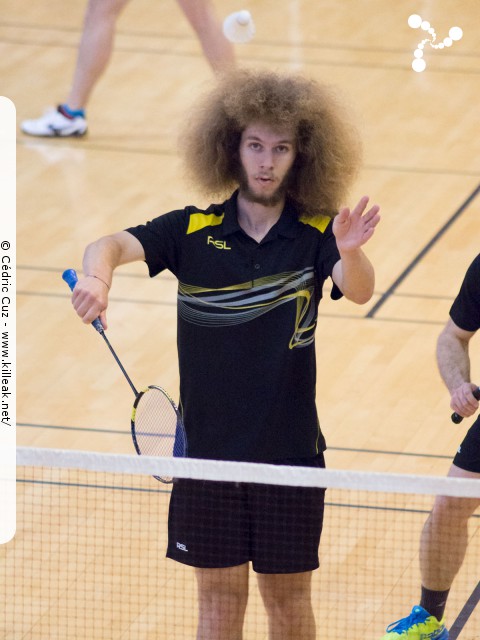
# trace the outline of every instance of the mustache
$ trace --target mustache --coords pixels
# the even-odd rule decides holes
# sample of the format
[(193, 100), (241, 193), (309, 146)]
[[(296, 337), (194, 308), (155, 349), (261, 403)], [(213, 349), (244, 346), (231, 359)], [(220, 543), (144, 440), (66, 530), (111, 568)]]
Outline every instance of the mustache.
[[(242, 193), (249, 201), (261, 203), (269, 206), (270, 201), (272, 206), (285, 197), (293, 181), (294, 173), (292, 169), (288, 172), (273, 194), (269, 197), (260, 197), (255, 195), (250, 188), (248, 182), (248, 177), (244, 167), (240, 163), (238, 170), (238, 178), (239, 188)], [(274, 180), (274, 175), (270, 172), (259, 172), (254, 175), (254, 179), (262, 178), (265, 179)]]

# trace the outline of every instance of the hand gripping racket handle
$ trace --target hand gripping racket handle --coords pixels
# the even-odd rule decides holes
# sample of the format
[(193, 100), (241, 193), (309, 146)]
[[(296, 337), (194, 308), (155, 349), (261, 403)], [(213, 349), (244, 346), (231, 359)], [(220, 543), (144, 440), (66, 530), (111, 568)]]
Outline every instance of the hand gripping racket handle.
[[(451, 420), (456, 424), (460, 424), (462, 421), (463, 419), (464, 418), (457, 413), (455, 412), (451, 415)], [(477, 387), (477, 389), (473, 390), (473, 394), (476, 399), (480, 401), (480, 387)]]
[[(69, 287), (72, 292), (78, 281), (78, 278), (75, 269), (66, 269), (62, 275), (62, 279), (66, 282)], [(100, 318), (96, 318), (92, 323), (95, 329), (100, 333), (104, 333), (104, 328), (100, 320)]]
[[(100, 318), (96, 318), (91, 324), (103, 338), (129, 385), (136, 397), (138, 396), (138, 392), (124, 367), (110, 343), (107, 337), (103, 326), (101, 322)], [(63, 272), (62, 277), (72, 291), (77, 283), (78, 279), (75, 269), (68, 269)]]

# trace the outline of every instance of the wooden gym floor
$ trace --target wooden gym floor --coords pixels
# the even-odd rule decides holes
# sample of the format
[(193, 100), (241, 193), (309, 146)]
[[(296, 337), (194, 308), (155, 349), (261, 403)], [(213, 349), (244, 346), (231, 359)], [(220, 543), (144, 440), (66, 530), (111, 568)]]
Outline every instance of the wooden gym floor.
[[(435, 343), (466, 269), (479, 250), (480, 172), (479, 102), (480, 98), (480, 5), (477, 0), (391, 1), (248, 0), (241, 6), (231, 0), (217, 2), (220, 17), (242, 8), (250, 9), (256, 24), (256, 37), (249, 45), (236, 45), (239, 65), (295, 71), (337, 85), (355, 110), (364, 141), (365, 163), (348, 205), (365, 193), (381, 205), (382, 221), (366, 250), (377, 271), (374, 300), (361, 308), (346, 302), (322, 301), (317, 335), (319, 416), (328, 443), (327, 464), (332, 468), (444, 475), (468, 423), (455, 427), (450, 421), (449, 398), (435, 367)], [(99, 337), (76, 319), (61, 273), (67, 267), (80, 269), (84, 246), (93, 239), (187, 204), (208, 205), (183, 180), (175, 146), (186, 109), (213, 78), (195, 37), (174, 0), (134, 0), (120, 18), (112, 63), (97, 87), (88, 108), (89, 134), (85, 139), (37, 139), (17, 133), (17, 445), (132, 453), (129, 431), (131, 392)], [(73, 72), (86, 2), (43, 0), (34, 3), (0, 0), (0, 62), (1, 92), (15, 103), (18, 121), (39, 116), (44, 108), (65, 98)], [(175, 337), (176, 282), (168, 273), (150, 281), (142, 264), (121, 268), (111, 290), (108, 334), (136, 385), (157, 383), (176, 393), (178, 382)], [(463, 40), (440, 52), (426, 47), (427, 70), (419, 74), (411, 70), (412, 53), (422, 36), (407, 25), (408, 15), (418, 13), (433, 25), (441, 41), (455, 24), (464, 28)], [(480, 383), (477, 337), (472, 342), (472, 379)]]

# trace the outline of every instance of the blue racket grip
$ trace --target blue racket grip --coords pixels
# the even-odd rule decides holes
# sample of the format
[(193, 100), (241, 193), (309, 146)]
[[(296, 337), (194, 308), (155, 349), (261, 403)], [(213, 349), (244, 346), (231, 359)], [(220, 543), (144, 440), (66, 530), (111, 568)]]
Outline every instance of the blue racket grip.
[[(66, 282), (69, 287), (71, 291), (73, 291), (78, 280), (77, 274), (74, 269), (66, 269), (62, 275), (62, 279)], [(100, 333), (104, 333), (104, 328), (100, 320), (100, 318), (96, 318), (92, 323), (95, 329)]]

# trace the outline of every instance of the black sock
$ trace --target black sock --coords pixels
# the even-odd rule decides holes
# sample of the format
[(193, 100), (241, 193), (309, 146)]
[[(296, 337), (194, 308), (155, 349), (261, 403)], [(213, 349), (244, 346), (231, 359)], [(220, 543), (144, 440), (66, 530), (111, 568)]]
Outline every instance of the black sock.
[(434, 616), (439, 622), (443, 617), (449, 592), (449, 589), (444, 591), (432, 591), (422, 586), (421, 593), (421, 599), (420, 604), (429, 614)]

